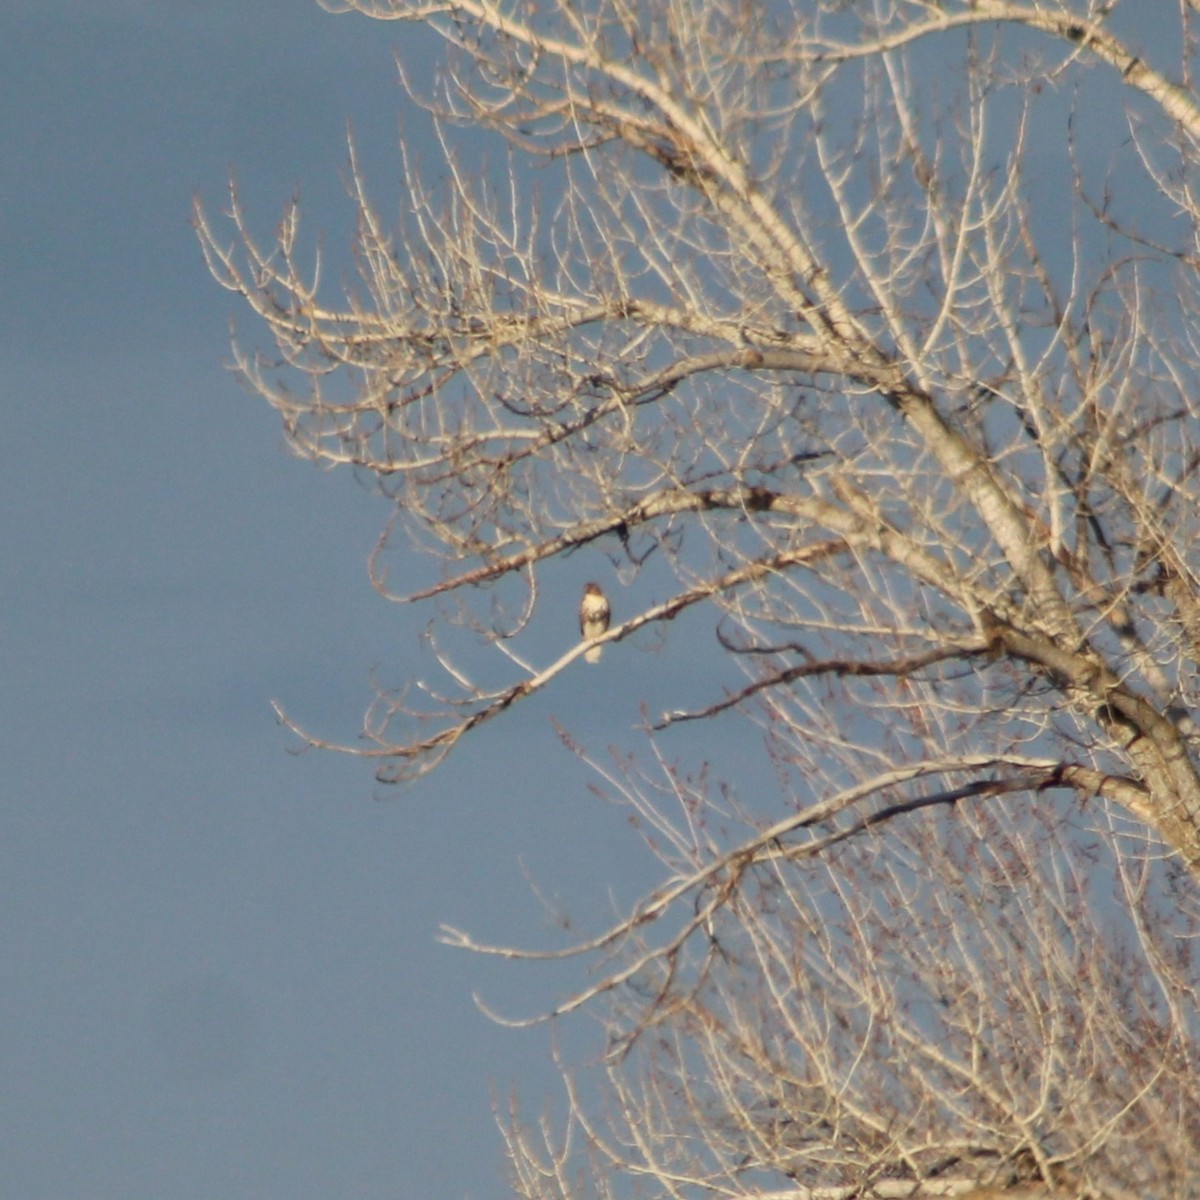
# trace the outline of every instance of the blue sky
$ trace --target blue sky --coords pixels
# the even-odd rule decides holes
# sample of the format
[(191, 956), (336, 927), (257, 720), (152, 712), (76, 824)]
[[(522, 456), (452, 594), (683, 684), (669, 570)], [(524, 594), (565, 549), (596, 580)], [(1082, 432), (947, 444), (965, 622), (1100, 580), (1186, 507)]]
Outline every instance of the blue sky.
[[(525, 1014), (555, 997), (551, 979), (454, 952), (435, 943), (438, 921), (521, 942), (547, 929), (523, 872), (579, 903), (603, 905), (614, 864), (637, 856), (620, 813), (595, 802), (548, 728), (555, 711), (604, 744), (606, 729), (579, 719), (579, 690), (505, 718), (417, 790), (380, 798), (365, 763), (324, 755), (292, 756), (268, 704), (273, 697), (319, 732), (352, 737), (375, 669), (400, 677), (425, 617), (387, 604), (368, 587), (364, 562), (388, 511), (350, 476), (322, 472), (287, 456), (274, 415), (225, 369), (236, 301), (209, 280), (187, 220), (194, 192), (218, 208), (230, 168), (264, 232), (296, 189), (331, 248), (346, 244), (351, 217), (342, 182), (348, 119), (382, 193), (395, 178), (397, 113), (393, 52), (409, 29), (327, 14), (306, 0), (41, 0), (0, 10), (1, 505), (0, 540), (0, 980), (0, 1195), (32, 1200), (453, 1197), (503, 1194), (503, 1162), (489, 1102), (517, 1084), (534, 1114), (555, 1091), (546, 1034), (500, 1031), (473, 1008), (472, 989)], [(574, 636), (566, 616), (550, 631), (559, 650)]]

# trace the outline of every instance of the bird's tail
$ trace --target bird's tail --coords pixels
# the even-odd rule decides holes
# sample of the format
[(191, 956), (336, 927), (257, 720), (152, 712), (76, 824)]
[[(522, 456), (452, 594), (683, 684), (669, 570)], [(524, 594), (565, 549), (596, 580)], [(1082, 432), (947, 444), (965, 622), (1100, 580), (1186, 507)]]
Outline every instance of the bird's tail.
[(585, 653), (584, 657), (586, 662), (594, 664), (600, 661), (603, 648), (602, 646), (595, 646), (588, 649)]

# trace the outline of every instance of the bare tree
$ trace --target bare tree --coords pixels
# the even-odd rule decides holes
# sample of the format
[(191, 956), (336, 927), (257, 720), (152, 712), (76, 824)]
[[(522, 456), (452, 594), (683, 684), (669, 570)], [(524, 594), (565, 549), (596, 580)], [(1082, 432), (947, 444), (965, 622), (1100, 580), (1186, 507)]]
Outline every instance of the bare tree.
[[(439, 180), (408, 160), (399, 228), (380, 218), (356, 163), (358, 287), (328, 299), (302, 255), (294, 206), (269, 249), (255, 242), (234, 196), (234, 240), (197, 212), (210, 269), (266, 322), (276, 352), (238, 355), (242, 372), (278, 411), (299, 454), (368, 471), (397, 505), (371, 569), (385, 595), (387, 549), (402, 530), (445, 565), (436, 583), (397, 600), (455, 602), (479, 634), (475, 661), (451, 661), (422, 708), (407, 693), (379, 692), (363, 727), (385, 783), (420, 776), (473, 729), (578, 669), (592, 641), (539, 668), (521, 650), (546, 575), (569, 552), (595, 543), (633, 584), (646, 564), (668, 565), (673, 591), (612, 623), (604, 644), (702, 607), (740, 684), (649, 722), (643, 759), (599, 760), (564, 736), (641, 820), (665, 869), (663, 886), (590, 940), (528, 956), (593, 955), (599, 971), (549, 1016), (589, 1008), (605, 1028), (607, 1106), (588, 1102), (569, 1069), (566, 1129), (506, 1122), (516, 1193), (532, 1199), (614, 1195), (1186, 1197), (1200, 1189), (1196, 936), (1200, 843), (1198, 559), (1200, 130), (1190, 6), (1125, 15), (1119, 0), (625, 0), (416, 3), (352, 0), (326, 6), (427, 25), (449, 50), (436, 92), (416, 98), (436, 114), (446, 159)], [(779, 795), (748, 805), (670, 761), (674, 726), (743, 719), (745, 740), (774, 765)], [(478, 172), (454, 147), (457, 125), (500, 133), (509, 154), (506, 178)], [(521, 952), (447, 930), (450, 942), (516, 958)], [(508, 680), (482, 686), (487, 646)]]

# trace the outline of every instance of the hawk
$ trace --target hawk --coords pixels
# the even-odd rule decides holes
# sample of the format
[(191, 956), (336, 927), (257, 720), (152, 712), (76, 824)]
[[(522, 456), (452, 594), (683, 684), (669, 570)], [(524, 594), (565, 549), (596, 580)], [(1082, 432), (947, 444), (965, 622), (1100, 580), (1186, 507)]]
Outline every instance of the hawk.
[[(609, 603), (598, 583), (592, 581), (585, 585), (580, 605), (580, 628), (582, 637), (586, 640), (597, 637), (606, 632), (609, 627), (611, 612)], [(601, 658), (602, 646), (595, 646), (586, 651), (584, 657), (587, 662), (596, 664)]]

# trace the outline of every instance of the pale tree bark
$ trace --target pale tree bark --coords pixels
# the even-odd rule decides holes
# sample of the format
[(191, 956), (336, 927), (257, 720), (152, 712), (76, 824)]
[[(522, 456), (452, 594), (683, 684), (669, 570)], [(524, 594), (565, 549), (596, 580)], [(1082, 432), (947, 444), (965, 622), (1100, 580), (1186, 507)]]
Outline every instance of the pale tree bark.
[[(1197, 138), (1190, 7), (1173, 7), (1170, 62), (1133, 42), (1123, 5), (947, 0), (447, 3), (355, 0), (326, 6), (426, 26), (447, 43), (446, 67), (428, 105), (443, 132), (442, 180), (408, 160), (398, 228), (379, 216), (356, 163), (358, 291), (328, 298), (302, 255), (295, 207), (270, 248), (255, 242), (234, 196), (227, 227), (196, 214), (211, 271), (267, 324), (273, 355), (238, 354), (243, 374), (277, 409), (299, 454), (372, 473), (397, 507), (371, 568), (382, 593), (401, 532), (445, 564), (438, 582), (396, 599), (456, 603), (478, 632), (477, 655), (506, 664), (508, 681), (484, 687), (477, 664), (445, 652), (426, 707), (381, 690), (363, 728), (385, 783), (419, 777), (476, 728), (583, 667), (583, 643), (540, 668), (526, 661), (542, 583), (577, 548), (609, 552), (634, 596), (644, 564), (669, 564), (672, 594), (621, 610), (603, 641), (619, 643), (701, 607), (744, 683), (651, 722), (642, 766), (595, 759), (564, 730), (564, 739), (638, 816), (665, 868), (664, 885), (594, 938), (543, 955), (596, 955), (603, 969), (548, 1015), (600, 1011), (609, 1042), (603, 1119), (569, 1086), (568, 1154), (554, 1129), (506, 1125), (517, 1193), (532, 1198), (614, 1194), (758, 1196), (1188, 1196), (1200, 1185), (1195, 1003), (1200, 794), (1195, 718), (1200, 635)], [(680, 773), (663, 747), (677, 725), (708, 721), (773, 761), (780, 795), (754, 807)], [(512, 157), (502, 186), (454, 149), (456, 125), (497, 132)], [(1115, 133), (1098, 171), (1075, 130), (1105, 112)], [(447, 930), (450, 942), (511, 957), (526, 955)]]

